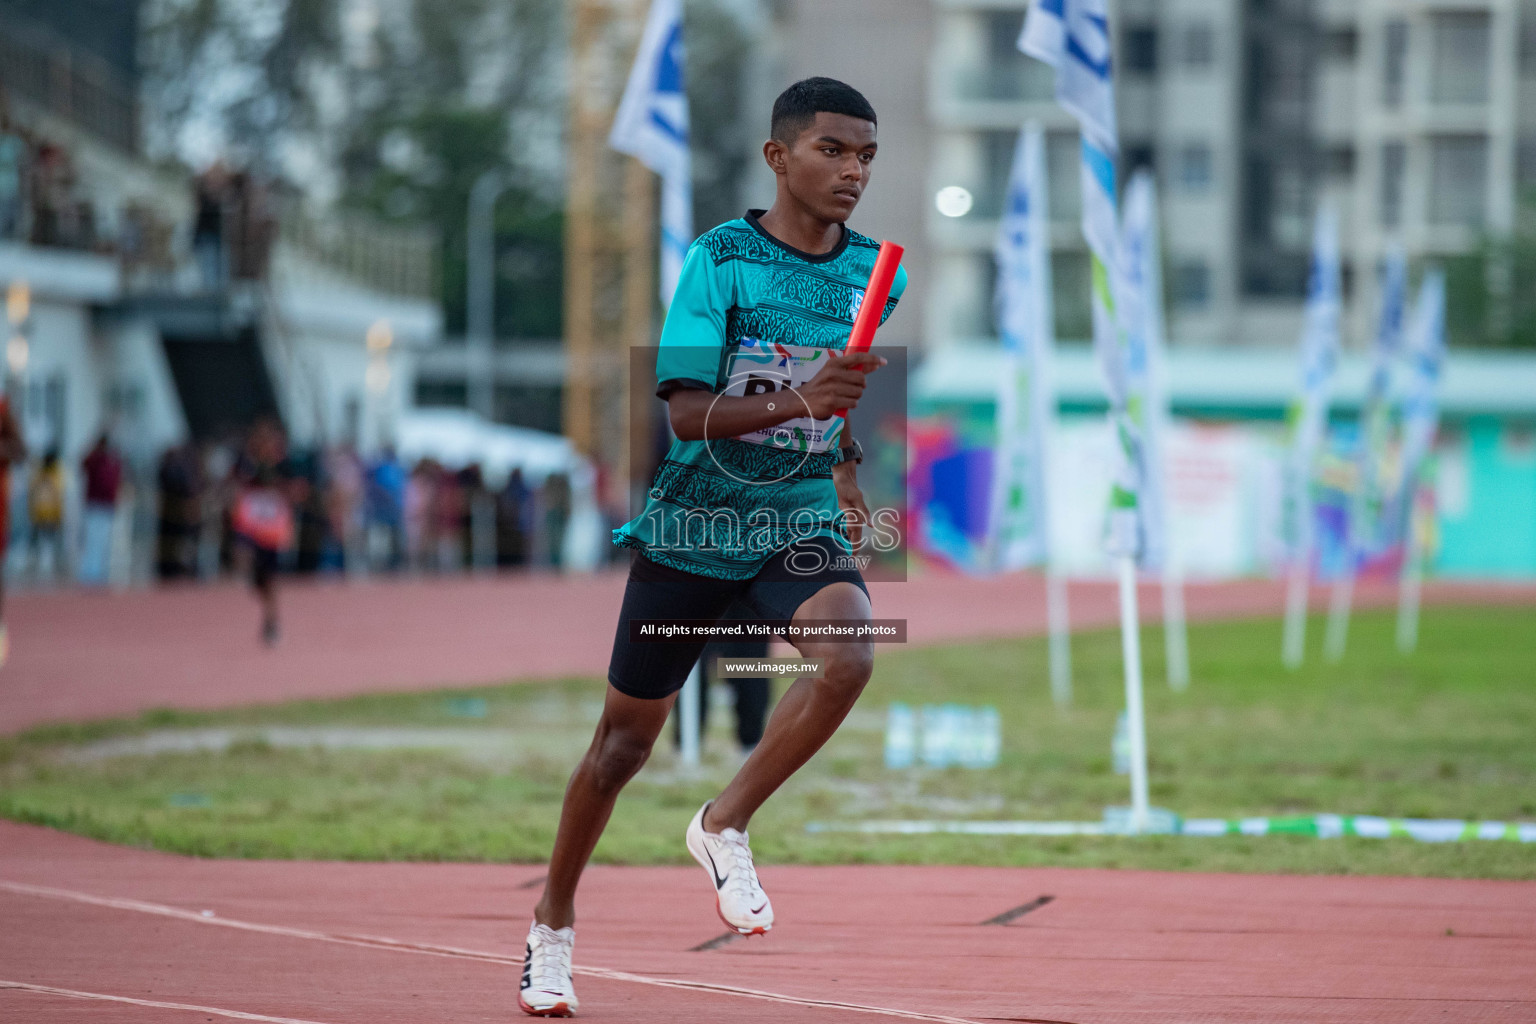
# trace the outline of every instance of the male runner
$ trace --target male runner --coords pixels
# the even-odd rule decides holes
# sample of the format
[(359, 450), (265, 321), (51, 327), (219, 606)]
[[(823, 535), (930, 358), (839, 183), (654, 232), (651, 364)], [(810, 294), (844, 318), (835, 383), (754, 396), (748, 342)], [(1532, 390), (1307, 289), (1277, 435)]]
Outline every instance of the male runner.
[[(877, 243), (844, 227), (868, 184), (876, 149), (876, 112), (857, 90), (829, 78), (811, 78), (792, 85), (776, 100), (764, 158), (777, 177), (775, 204), (712, 229), (690, 247), (661, 337), (657, 395), (667, 401), (676, 440), (654, 478), (644, 512), (615, 532), (615, 543), (636, 549), (614, 642), (605, 706), (591, 746), (569, 782), (545, 887), (530, 930), (519, 1001), (525, 1013), (569, 1017), (578, 1006), (571, 979), (576, 886), (621, 789), (645, 762), (704, 643), (646, 642), (631, 638), (630, 619), (718, 619), (734, 606), (783, 623), (868, 619), (872, 610), (862, 578), (847, 556), (858, 544), (869, 513), (854, 477), (859, 450), (838, 410), (856, 407), (869, 373), (886, 362), (871, 354), (837, 355), (846, 343), (877, 256)], [(721, 918), (740, 934), (765, 934), (774, 916), (753, 867), (746, 827), (756, 809), (827, 741), (850, 710), (872, 673), (872, 645), (800, 639), (795, 644), (803, 657), (823, 660), (824, 676), (798, 679), (781, 698), (759, 743), (727, 788), (695, 814), (684, 835), (688, 850), (707, 871)], [(906, 284), (900, 272), (881, 318), (889, 315)]]

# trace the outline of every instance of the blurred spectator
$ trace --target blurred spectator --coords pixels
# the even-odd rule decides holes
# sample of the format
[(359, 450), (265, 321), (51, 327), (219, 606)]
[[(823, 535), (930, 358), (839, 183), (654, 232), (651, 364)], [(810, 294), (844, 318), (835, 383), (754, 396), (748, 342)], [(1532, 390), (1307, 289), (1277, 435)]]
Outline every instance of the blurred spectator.
[[(762, 738), (771, 696), (771, 684), (769, 678), (722, 678), (719, 673), (719, 659), (762, 659), (767, 657), (769, 648), (768, 640), (716, 640), (707, 644), (700, 657), (703, 684), (698, 688), (699, 734), (701, 738), (706, 734), (710, 701), (709, 696), (712, 685), (721, 682), (727, 684), (733, 692), (733, 706), (736, 718), (736, 739), (742, 756), (749, 755)], [(681, 746), (680, 706), (675, 705), (672, 713), (675, 746)], [(744, 608), (737, 608), (728, 613), (728, 618), (746, 617)]]
[(410, 567), (415, 571), (426, 567), (431, 518), (435, 492), (435, 469), (430, 460), (423, 459), (418, 461), (412, 471), (406, 488), (403, 512), (406, 552)]
[(563, 555), (564, 541), (571, 510), (571, 490), (569, 477), (564, 472), (554, 472), (545, 479), (541, 492), (541, 500), (544, 522), (543, 542), (548, 564), (557, 568), (563, 566)]
[(386, 446), (368, 471), (367, 486), (367, 515), (369, 526), (369, 546), (377, 561), (390, 568), (399, 568), (405, 552), (403, 532), (406, 483), (406, 474), (392, 447)]
[(266, 274), (271, 241), (275, 233), (275, 226), (265, 186), (251, 174), (241, 171), (229, 175), (224, 223), (228, 244), (226, 251), (231, 262), (230, 276), (237, 280), (261, 280)]
[(123, 480), (123, 461), (104, 431), (83, 460), (82, 467), (85, 489), (82, 527), (83, 533), (79, 578), (83, 584), (100, 586), (107, 584), (111, 561), (114, 525), (118, 499)]
[(327, 568), (356, 569), (364, 547), (362, 537), (362, 511), (365, 488), (363, 464), (352, 444), (344, 443), (331, 447), (326, 456), (324, 476), (326, 482), (325, 502), (328, 525), (328, 551), (322, 561)]
[(202, 529), (204, 480), (200, 456), (195, 446), (189, 443), (169, 448), (162, 457), (158, 471), (159, 504), (160, 512), (156, 563), (158, 575), (164, 580), (196, 576), (198, 564), (198, 547)]
[(288, 499), (295, 515), (295, 555), (293, 566), (294, 572), (310, 574), (322, 568), (330, 530), (323, 462), (317, 452), (291, 453), (286, 460), (293, 486)]
[(50, 449), (33, 471), (28, 486), (28, 510), (31, 527), (31, 571), (35, 579), (53, 581), (59, 576), (62, 557), (62, 535), (65, 493), (65, 480), (57, 449)]
[(217, 161), (196, 178), (196, 212), (193, 226), (192, 245), (205, 290), (215, 291), (224, 287), (227, 271), (227, 252), (225, 242), (226, 210), (230, 197), (230, 175), (222, 161)]
[(494, 563), (495, 503), (486, 487), (481, 466), (477, 463), (471, 463), (459, 472), (458, 477), (464, 508), (460, 531), (465, 561), (473, 568), (482, 568), (485, 558)]
[(456, 571), (463, 568), (463, 532), (468, 510), (464, 489), (457, 474), (441, 469), (437, 480), (433, 521), (436, 557), (435, 566), (439, 572)]
[[(8, 395), (0, 391), (0, 566), (4, 563), (6, 551), (10, 538), (10, 474), (12, 466), (26, 459), (26, 449), (20, 425), (13, 412)], [(8, 659), (9, 649), (8, 628), (0, 618), (0, 665)], [(3, 615), (3, 573), (0, 573), (0, 615)]]
[(510, 568), (527, 564), (528, 533), (526, 523), (529, 500), (529, 490), (523, 479), (521, 468), (513, 468), (498, 498), (497, 507), (497, 565)]

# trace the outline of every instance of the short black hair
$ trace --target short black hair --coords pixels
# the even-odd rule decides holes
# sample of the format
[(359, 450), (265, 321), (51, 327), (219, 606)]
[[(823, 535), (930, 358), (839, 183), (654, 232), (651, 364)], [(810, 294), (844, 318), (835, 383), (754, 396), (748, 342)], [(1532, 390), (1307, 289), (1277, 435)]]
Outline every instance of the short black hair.
[(840, 114), (878, 123), (874, 108), (860, 92), (843, 82), (825, 77), (811, 77), (794, 83), (780, 94), (772, 107), (771, 138), (790, 145), (814, 122), (817, 112)]

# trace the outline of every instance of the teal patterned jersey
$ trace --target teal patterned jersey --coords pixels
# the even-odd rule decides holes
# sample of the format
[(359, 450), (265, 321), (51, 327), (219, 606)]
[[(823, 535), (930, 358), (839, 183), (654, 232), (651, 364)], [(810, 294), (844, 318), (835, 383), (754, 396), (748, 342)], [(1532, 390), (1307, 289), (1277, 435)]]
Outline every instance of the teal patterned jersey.
[[(722, 225), (698, 238), (688, 251), (662, 333), (657, 367), (658, 395), (664, 399), (679, 388), (703, 389), (727, 397), (785, 391), (786, 422), (749, 435), (708, 441), (674, 441), (656, 473), (641, 515), (613, 532), (616, 545), (640, 549), (649, 559), (677, 569), (719, 579), (751, 579), (775, 553), (802, 537), (831, 537), (848, 550), (836, 520), (838, 509), (831, 471), (845, 424), (840, 416), (817, 420), (790, 389), (808, 382), (847, 342), (877, 256), (878, 242), (844, 228), (842, 242), (827, 254), (808, 254), (778, 241), (761, 228), (756, 210)], [(900, 268), (880, 320), (888, 319), (907, 283), (906, 270)]]

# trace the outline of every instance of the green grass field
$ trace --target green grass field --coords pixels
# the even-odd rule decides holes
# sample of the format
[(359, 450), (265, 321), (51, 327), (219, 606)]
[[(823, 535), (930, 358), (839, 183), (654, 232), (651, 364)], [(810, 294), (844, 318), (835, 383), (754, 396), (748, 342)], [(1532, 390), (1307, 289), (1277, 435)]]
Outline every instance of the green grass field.
[[(205, 856), (539, 862), (549, 849), (566, 778), (589, 738), (603, 695), (600, 681), (574, 680), (196, 713), (157, 710), (134, 719), (41, 729), (0, 741), (0, 815), (117, 842)], [(841, 732), (753, 821), (754, 848), (763, 863), (942, 863), (1536, 878), (1536, 847), (1510, 842), (1424, 844), (1417, 841), (1288, 837), (897, 837), (805, 833), (807, 822), (869, 818), (1097, 820), (1106, 805), (1127, 803), (1127, 782), (1111, 771), (1110, 740), (1122, 696), (1117, 633), (1097, 632), (1074, 637), (1076, 694), (1070, 710), (1055, 709), (1045, 685), (1043, 640), (991, 641), (924, 649), (880, 648), (874, 682)], [(1172, 695), (1164, 684), (1159, 631), (1144, 631), (1152, 802), (1189, 817), (1345, 813), (1531, 821), (1536, 818), (1536, 630), (1528, 608), (1429, 609), (1418, 654), (1404, 659), (1393, 648), (1389, 613), (1358, 615), (1345, 662), (1287, 673), (1278, 665), (1279, 625), (1274, 620), (1205, 625), (1191, 629), (1194, 687)], [(596, 858), (606, 863), (685, 863), (681, 835), (688, 818), (735, 769), (723, 714), (715, 714), (702, 771), (686, 777), (664, 746), (622, 797)], [(886, 770), (881, 757), (886, 705), (895, 702), (995, 704), (1003, 716), (1003, 755), (995, 769)], [(345, 749), (273, 745), (261, 731), (277, 727), (344, 730), (460, 729), (458, 749)], [(93, 746), (213, 728), (234, 730), (238, 740), (222, 751), (90, 754)]]

